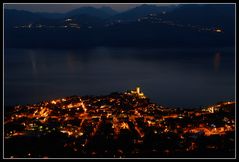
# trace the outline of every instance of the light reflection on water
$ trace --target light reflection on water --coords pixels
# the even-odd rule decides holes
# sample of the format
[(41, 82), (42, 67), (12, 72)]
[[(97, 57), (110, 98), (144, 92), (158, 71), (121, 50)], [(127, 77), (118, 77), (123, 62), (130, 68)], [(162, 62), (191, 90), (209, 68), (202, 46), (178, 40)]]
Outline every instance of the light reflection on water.
[(115, 91), (123, 91), (134, 88), (139, 84), (146, 96), (150, 97), (152, 101), (162, 105), (175, 106), (183, 106), (187, 107), (211, 104), (223, 100), (233, 100), (235, 92), (235, 59), (234, 51), (230, 49), (158, 49), (130, 49), (124, 48), (120, 49), (114, 48), (98, 48), (89, 50), (63, 50), (35, 49), (7, 49), (5, 53), (5, 104), (20, 104), (33, 103), (54, 98), (75, 95), (106, 95)]
[(214, 59), (214, 67), (215, 71), (218, 71), (219, 69), (220, 64), (221, 60), (221, 54), (219, 52), (215, 54)]

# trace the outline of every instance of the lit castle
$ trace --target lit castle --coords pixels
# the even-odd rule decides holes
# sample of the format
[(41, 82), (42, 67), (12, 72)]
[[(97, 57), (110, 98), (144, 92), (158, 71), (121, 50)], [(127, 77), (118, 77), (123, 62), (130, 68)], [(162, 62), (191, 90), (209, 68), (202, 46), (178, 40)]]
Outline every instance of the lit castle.
[(131, 90), (131, 94), (133, 94), (137, 95), (141, 98), (146, 98), (144, 95), (144, 93), (140, 91), (140, 87), (136, 87), (136, 89), (135, 90)]

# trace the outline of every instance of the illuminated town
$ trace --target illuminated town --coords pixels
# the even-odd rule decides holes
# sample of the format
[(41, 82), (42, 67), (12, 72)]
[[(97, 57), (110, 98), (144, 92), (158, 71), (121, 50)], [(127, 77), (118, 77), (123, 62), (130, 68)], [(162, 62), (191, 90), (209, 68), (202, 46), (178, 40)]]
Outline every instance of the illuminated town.
[(199, 109), (170, 108), (151, 103), (138, 86), (135, 90), (128, 91), (121, 93), (116, 92), (106, 96), (84, 96), (82, 97), (74, 96), (42, 102), (38, 104), (19, 106), (15, 106), (11, 111), (5, 112), (4, 129), (5, 158), (10, 158), (112, 158), (153, 158), (176, 157), (234, 157), (235, 145), (235, 102), (223, 102)]

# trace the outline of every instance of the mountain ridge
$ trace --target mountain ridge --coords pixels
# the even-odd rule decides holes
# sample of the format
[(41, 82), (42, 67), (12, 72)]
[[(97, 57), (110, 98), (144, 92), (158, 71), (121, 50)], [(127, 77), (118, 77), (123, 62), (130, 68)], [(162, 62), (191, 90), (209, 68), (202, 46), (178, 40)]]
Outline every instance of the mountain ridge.
[[(38, 15), (34, 16), (31, 12), (20, 11), (14, 10), (15, 15), (13, 14), (9, 16), (9, 10), (6, 10), (5, 25), (5, 38), (7, 47), (60, 47), (69, 47), (102, 46), (155, 46), (159, 47), (174, 46), (234, 46), (235, 35), (234, 14), (233, 5), (227, 6), (219, 5), (186, 5), (174, 6), (174, 9), (169, 12), (162, 10), (158, 6), (152, 5), (141, 5), (123, 13), (124, 14), (129, 12), (138, 13), (129, 18), (130, 21), (119, 19), (118, 15), (122, 15), (122, 13), (106, 18), (104, 14), (102, 16), (90, 15), (86, 13), (77, 11), (78, 14), (71, 14), (76, 16), (70, 16), (59, 19), (51, 19)], [(25, 24), (18, 22), (22, 19)], [(65, 39), (59, 39), (59, 35)], [(152, 11), (159, 11), (156, 13)], [(85, 10), (90, 8), (84, 8)], [(41, 27), (45, 24), (45, 27)], [(20, 12), (20, 14), (15, 13)]]

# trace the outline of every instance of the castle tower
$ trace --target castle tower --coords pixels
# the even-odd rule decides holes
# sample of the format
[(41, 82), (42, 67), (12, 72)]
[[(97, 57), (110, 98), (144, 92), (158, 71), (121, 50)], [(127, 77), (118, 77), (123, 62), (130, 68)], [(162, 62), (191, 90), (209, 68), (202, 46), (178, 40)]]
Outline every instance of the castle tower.
[(140, 87), (136, 87), (136, 91), (139, 95), (140, 93)]

